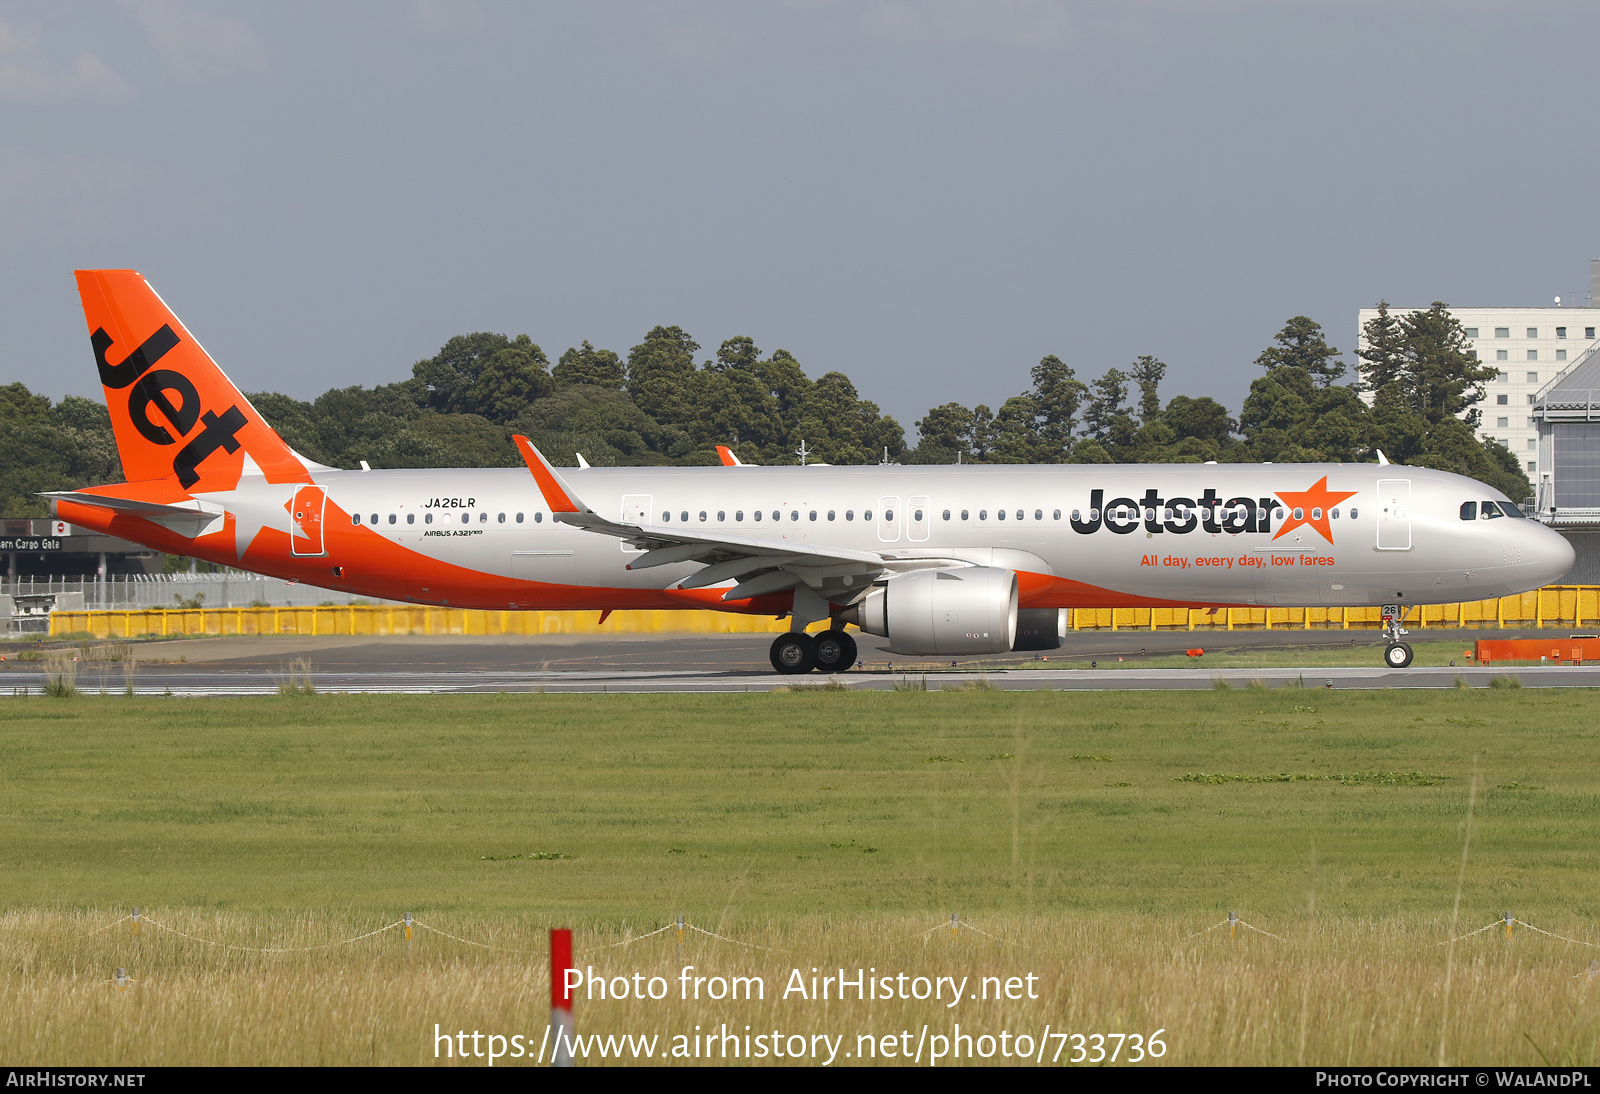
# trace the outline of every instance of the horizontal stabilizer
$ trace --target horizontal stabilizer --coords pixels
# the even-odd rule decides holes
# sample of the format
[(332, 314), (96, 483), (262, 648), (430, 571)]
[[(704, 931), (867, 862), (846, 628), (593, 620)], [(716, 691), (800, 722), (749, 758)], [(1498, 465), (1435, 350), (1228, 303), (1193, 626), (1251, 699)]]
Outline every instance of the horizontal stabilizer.
[(223, 512), (220, 506), (204, 502), (192, 502), (188, 504), (167, 504), (75, 491), (44, 492), (39, 495), (54, 500), (97, 507), (150, 520), (192, 538), (198, 537), (215, 521), (223, 519)]

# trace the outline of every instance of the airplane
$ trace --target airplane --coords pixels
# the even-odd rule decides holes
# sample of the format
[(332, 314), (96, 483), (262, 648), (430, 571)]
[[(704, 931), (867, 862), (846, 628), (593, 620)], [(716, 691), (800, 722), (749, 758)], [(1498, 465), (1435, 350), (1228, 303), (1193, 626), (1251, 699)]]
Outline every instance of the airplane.
[(752, 466), (723, 451), (721, 467), (556, 467), (525, 437), (514, 438), (527, 468), (342, 470), (307, 460), (280, 438), (137, 271), (85, 269), (75, 275), (126, 478), (126, 483), (47, 493), (56, 518), (164, 551), (348, 593), (420, 604), (519, 610), (705, 609), (790, 618), (789, 630), (774, 638), (769, 657), (777, 673), (842, 672), (856, 665), (857, 646), (846, 625), (887, 639), (892, 655), (958, 657), (1060, 648), (1068, 632), (1067, 609), (1077, 607), (1384, 606), (1384, 664), (1403, 669), (1413, 657), (1401, 622), (1416, 605), (1484, 599), (1535, 589), (1562, 577), (1575, 560), (1571, 544), (1484, 483), (1431, 469), (1379, 464), (1234, 464), (867, 466)]

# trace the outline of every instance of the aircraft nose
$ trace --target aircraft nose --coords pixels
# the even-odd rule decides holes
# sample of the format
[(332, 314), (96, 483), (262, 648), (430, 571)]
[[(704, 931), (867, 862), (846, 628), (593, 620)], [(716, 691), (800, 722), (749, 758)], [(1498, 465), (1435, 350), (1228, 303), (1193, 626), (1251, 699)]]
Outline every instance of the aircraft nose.
[(1571, 571), (1575, 563), (1575, 551), (1571, 542), (1565, 537), (1545, 526), (1530, 522), (1537, 535), (1539, 568), (1542, 584), (1547, 585), (1558, 583)]

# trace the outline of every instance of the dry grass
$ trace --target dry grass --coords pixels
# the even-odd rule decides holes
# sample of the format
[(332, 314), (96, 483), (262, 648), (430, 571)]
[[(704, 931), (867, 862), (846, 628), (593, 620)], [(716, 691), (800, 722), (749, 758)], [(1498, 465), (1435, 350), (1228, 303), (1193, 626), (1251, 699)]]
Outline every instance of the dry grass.
[[(1446, 952), (1440, 924), (1405, 920), (1271, 923), (1286, 939), (1158, 917), (1009, 918), (981, 924), (994, 938), (964, 930), (958, 939), (923, 919), (866, 915), (804, 918), (778, 925), (712, 924), (709, 928), (770, 950), (739, 946), (690, 932), (680, 958), (674, 930), (626, 945), (616, 930), (576, 928), (577, 963), (609, 976), (661, 976), (670, 990), (662, 1002), (576, 999), (579, 1034), (658, 1034), (657, 1058), (694, 1029), (840, 1035), (839, 1057), (859, 1051), (858, 1035), (937, 1034), (1041, 1034), (1052, 1031), (1164, 1034), (1164, 1063), (1222, 1065), (1431, 1064), (1438, 1055)], [(116, 916), (21, 912), (0, 918), (0, 1052), (9, 1060), (128, 1066), (151, 1064), (434, 1064), (434, 1029), (521, 1035), (535, 1053), (548, 1019), (543, 929), (506, 919), (439, 922), (440, 929), (505, 948), (481, 949), (421, 930), (408, 948), (399, 928), (357, 943), (304, 953), (260, 954), (202, 945), (147, 925), (136, 935), (128, 922), (90, 934)], [(1600, 978), (1588, 974), (1589, 950), (1524, 932), (1507, 942), (1494, 930), (1458, 945), (1446, 1056), (1449, 1063), (1593, 1065), (1600, 1059)], [(1037, 999), (922, 1001), (782, 998), (794, 969), (808, 981), (841, 968), (887, 975), (966, 977), (970, 996), (985, 977), (1035, 977)], [(152, 909), (166, 925), (238, 946), (315, 946), (379, 927), (382, 923)], [(682, 965), (702, 977), (761, 976), (766, 998), (754, 1001), (679, 1000)], [(111, 981), (118, 966), (134, 979), (124, 990)], [(1059, 1062), (1077, 1051), (1069, 1040)]]

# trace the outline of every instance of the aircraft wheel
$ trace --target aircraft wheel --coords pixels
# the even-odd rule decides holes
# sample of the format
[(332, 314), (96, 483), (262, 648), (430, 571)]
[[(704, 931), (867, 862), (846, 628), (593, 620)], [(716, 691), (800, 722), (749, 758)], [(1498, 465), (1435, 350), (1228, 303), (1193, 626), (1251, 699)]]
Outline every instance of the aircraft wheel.
[(770, 652), (770, 660), (776, 671), (782, 674), (803, 674), (812, 671), (817, 665), (816, 645), (810, 636), (803, 633), (791, 632), (780, 635), (773, 643)]
[(1401, 642), (1394, 642), (1386, 646), (1384, 653), (1384, 660), (1387, 667), (1398, 669), (1407, 667), (1411, 664), (1413, 657), (1413, 651), (1409, 645)]
[(820, 671), (834, 673), (846, 671), (855, 665), (857, 650), (856, 642), (848, 633), (841, 629), (821, 632), (814, 638), (817, 666)]

